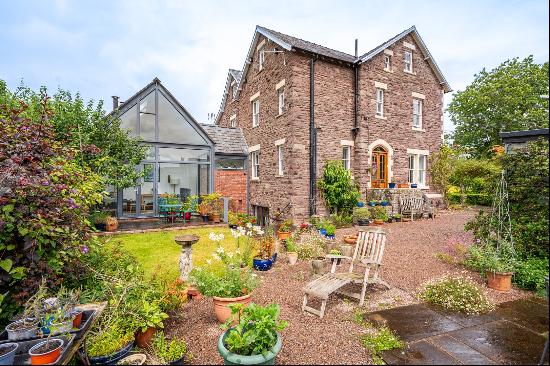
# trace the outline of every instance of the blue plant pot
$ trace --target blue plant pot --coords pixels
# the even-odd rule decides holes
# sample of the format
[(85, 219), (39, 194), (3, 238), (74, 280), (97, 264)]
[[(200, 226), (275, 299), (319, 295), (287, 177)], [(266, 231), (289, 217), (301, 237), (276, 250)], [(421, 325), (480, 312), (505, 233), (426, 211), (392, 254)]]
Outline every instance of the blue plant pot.
[(328, 239), (332, 239), (333, 240), (335, 239), (335, 235), (334, 234), (330, 235), (329, 236), (328, 234), (324, 236)]
[(377, 203), (373, 201), (371, 201), (367, 204), (372, 207), (376, 206)]
[(419, 186), (416, 184), (411, 184), (411, 188), (416, 188)]
[(322, 228), (324, 229), (320, 229), (319, 232), (322, 236), (326, 236), (326, 229)]
[(384, 207), (389, 205), (389, 202), (388, 201), (384, 201), (380, 203), (381, 206), (385, 206)]
[(389, 188), (392, 189), (396, 187), (396, 183), (389, 183)]
[(358, 202), (357, 205), (357, 207), (364, 207), (364, 202)]
[(260, 259), (254, 258), (253, 261), (253, 267), (257, 270), (261, 271), (265, 271), (270, 270), (273, 264), (273, 260), (272, 259), (268, 259), (264, 260), (265, 259)]
[(271, 259), (273, 263), (275, 263), (277, 259), (278, 255), (278, 253), (274, 253)]
[(13, 365), (14, 363), (15, 353), (19, 346), (17, 343), (5, 343), (0, 345), (0, 349), (7, 348), (5, 349), (10, 349), (12, 350), (8, 352), (1, 356), (0, 357), (0, 365)]

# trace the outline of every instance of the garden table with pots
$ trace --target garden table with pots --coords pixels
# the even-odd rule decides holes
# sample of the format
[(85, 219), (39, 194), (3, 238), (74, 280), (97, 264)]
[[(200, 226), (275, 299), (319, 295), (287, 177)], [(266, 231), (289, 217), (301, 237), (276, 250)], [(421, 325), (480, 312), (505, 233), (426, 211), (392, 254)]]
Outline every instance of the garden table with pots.
[(351, 257), (342, 255), (331, 254), (327, 254), (325, 257), (329, 259), (331, 259), (332, 266), (331, 267), (330, 273), (335, 273), (336, 269), (336, 267), (339, 263), (341, 259), (352, 259)]

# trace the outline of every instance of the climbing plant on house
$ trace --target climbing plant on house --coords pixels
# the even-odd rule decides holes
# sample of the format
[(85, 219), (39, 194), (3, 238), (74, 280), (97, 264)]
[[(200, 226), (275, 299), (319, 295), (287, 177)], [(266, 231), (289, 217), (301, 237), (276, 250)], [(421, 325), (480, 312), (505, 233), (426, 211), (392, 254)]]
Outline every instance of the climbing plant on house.
[(342, 213), (350, 214), (357, 203), (360, 196), (359, 188), (351, 176), (351, 172), (344, 167), (341, 161), (327, 161), (324, 170), (322, 179), (318, 181), (318, 186), (325, 200), (326, 205), (331, 213), (341, 214)]

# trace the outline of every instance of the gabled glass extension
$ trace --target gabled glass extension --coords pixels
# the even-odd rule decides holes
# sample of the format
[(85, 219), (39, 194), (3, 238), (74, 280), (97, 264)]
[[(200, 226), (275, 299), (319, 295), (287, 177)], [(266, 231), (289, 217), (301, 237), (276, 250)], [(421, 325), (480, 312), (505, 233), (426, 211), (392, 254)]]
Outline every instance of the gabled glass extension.
[(187, 196), (211, 193), (212, 188), (214, 143), (195, 120), (156, 78), (152, 83), (127, 101), (118, 109), (122, 127), (131, 130), (132, 134), (141, 136), (145, 144), (149, 146), (148, 157), (136, 168), (145, 174), (135, 186), (116, 192), (116, 209), (118, 217), (136, 217), (159, 216), (159, 203), (164, 204), (162, 196), (166, 194), (177, 195), (178, 201), (184, 201)]

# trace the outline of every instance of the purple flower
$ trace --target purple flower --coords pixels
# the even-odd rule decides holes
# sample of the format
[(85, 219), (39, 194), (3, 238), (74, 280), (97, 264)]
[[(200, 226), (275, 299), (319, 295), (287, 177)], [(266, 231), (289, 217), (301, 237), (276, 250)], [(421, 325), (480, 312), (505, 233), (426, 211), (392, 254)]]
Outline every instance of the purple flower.
[(86, 254), (90, 251), (89, 250), (88, 246), (84, 245), (85, 246), (81, 246), (80, 249), (81, 253)]

